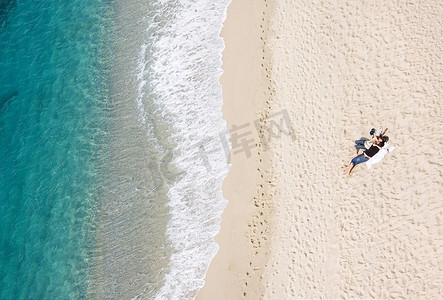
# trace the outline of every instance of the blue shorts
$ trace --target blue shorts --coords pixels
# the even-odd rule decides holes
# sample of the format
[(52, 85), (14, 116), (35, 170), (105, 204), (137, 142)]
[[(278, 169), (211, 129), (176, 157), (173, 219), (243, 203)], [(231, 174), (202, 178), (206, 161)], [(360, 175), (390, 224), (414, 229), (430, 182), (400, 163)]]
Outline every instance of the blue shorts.
[(361, 139), (357, 140), (355, 140), (355, 146), (354, 146), (356, 150), (365, 149), (366, 149), (365, 145), (364, 145), (367, 140), (368, 142), (368, 139), (363, 137)]
[(355, 157), (351, 160), (351, 164), (355, 165), (354, 166), (361, 163), (365, 162), (369, 160), (369, 158), (365, 157), (363, 153)]

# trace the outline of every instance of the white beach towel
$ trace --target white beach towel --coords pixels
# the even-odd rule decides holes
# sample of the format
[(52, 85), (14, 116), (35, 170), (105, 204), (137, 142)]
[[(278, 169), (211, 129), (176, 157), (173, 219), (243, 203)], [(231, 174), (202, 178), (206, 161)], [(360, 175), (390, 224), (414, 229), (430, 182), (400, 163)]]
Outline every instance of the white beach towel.
[(395, 146), (391, 146), (390, 148), (388, 143), (386, 143), (383, 148), (378, 151), (373, 157), (369, 159), (366, 163), (367, 168), (369, 169), (375, 164), (381, 161), (386, 155), (387, 154), (395, 150)]

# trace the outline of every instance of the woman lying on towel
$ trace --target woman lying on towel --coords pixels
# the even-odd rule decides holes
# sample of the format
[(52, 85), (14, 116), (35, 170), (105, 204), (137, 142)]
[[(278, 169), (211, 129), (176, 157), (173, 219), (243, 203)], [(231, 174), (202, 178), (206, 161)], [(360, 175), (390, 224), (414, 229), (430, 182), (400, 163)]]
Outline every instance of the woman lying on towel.
[(358, 155), (359, 150), (362, 149), (369, 149), (374, 142), (380, 143), (382, 140), (382, 138), (388, 129), (379, 128), (379, 129), (372, 128), (370, 132), (371, 137), (373, 138), (370, 140), (364, 137), (360, 138), (359, 140), (355, 140), (355, 156)]
[(348, 176), (351, 172), (355, 165), (362, 163), (367, 161), (372, 157), (384, 146), (385, 142), (387, 142), (388, 137), (384, 136), (385, 137), (377, 138), (375, 139), (373, 144), (361, 154), (354, 157), (351, 161), (349, 165), (342, 168), (343, 172)]

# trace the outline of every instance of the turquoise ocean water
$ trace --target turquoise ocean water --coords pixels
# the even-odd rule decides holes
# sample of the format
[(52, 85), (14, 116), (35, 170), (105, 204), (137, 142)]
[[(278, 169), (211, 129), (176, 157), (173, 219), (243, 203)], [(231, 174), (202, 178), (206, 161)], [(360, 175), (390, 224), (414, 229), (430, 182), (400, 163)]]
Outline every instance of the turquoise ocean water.
[(85, 297), (90, 273), (92, 252), (94, 248), (94, 233), (102, 172), (102, 166), (106, 142), (107, 113), (109, 102), (108, 91), (110, 15), (109, 1), (94, 0), (66, 1), (0, 0), (0, 210), (0, 299), (79, 299)]
[(221, 185), (228, 168), (226, 157), (229, 146), (225, 136), (226, 124), (221, 115), (222, 92), (219, 80), (221, 73), (221, 55), (224, 45), (219, 35), (229, 1), (193, 0), (0, 0), (0, 299), (194, 299), (202, 285), (208, 266), (218, 248), (214, 240), (226, 202), (222, 195)]

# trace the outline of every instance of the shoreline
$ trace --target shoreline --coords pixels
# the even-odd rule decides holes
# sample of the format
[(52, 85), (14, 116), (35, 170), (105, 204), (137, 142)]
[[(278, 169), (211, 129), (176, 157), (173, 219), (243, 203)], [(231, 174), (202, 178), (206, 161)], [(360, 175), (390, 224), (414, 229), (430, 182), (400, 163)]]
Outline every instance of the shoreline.
[[(221, 73), (221, 55), (224, 45), (219, 33), (225, 16), (228, 0), (205, 4), (186, 1), (165, 6), (159, 0), (146, 3), (134, 0), (124, 4), (118, 3), (114, 6), (113, 41), (112, 45), (114, 54), (110, 95), (112, 102), (108, 160), (114, 161), (106, 170), (107, 174), (100, 206), (101, 215), (97, 226), (95, 258), (88, 295), (100, 298), (112, 296), (135, 298), (194, 298), (202, 284), (206, 270), (218, 247), (212, 237), (218, 232), (222, 212), (227, 202), (222, 196), (221, 184), (228, 169), (223, 148), (217, 137), (210, 139), (206, 133), (215, 133), (226, 126), (221, 114), (222, 90), (219, 80)], [(175, 18), (176, 14), (190, 18)]]
[[(249, 158), (231, 151), (232, 166), (223, 184), (224, 196), (229, 202), (222, 216), (221, 230), (215, 239), (221, 248), (211, 263), (198, 299), (368, 298), (417, 298), (438, 299), (443, 285), (443, 268), (441, 263), (443, 206), (440, 199), (443, 192), (442, 167), (434, 158), (441, 154), (441, 141), (443, 134), (439, 117), (443, 111), (442, 92), (439, 83), (443, 73), (439, 60), (442, 44), (440, 33), (443, 5), (428, 0), (419, 4), (374, 2), (354, 3), (325, 2), (320, 5), (275, 0), (258, 3), (233, 0), (228, 8), (228, 15), (222, 31), (226, 46), (223, 55), (223, 74), (221, 78), (224, 100), (223, 112), (229, 128), (251, 122), (261, 116), (260, 129), (266, 133), (266, 118), (286, 111), (296, 138), (286, 133), (271, 141), (269, 151), (263, 152), (263, 143), (258, 145)], [(339, 168), (352, 158), (354, 140), (367, 135), (371, 127), (389, 127), (390, 144), (396, 147), (395, 151), (369, 170), (362, 164), (356, 167), (349, 178), (343, 177)], [(257, 132), (250, 127), (255, 141), (259, 139)]]
[[(230, 155), (231, 168), (223, 183), (223, 195), (229, 201), (222, 215), (221, 229), (215, 239), (220, 248), (210, 265), (205, 280), (205, 285), (200, 291), (196, 299), (235, 299), (241, 295), (257, 299), (262, 291), (258, 289), (261, 273), (260, 269), (266, 260), (267, 238), (269, 226), (266, 220), (271, 213), (269, 205), (262, 195), (267, 187), (263, 169), (269, 169), (263, 166), (270, 161), (270, 153), (262, 151), (260, 147), (260, 136), (254, 122), (259, 122), (261, 127), (264, 122), (260, 121), (269, 109), (269, 76), (270, 56), (266, 53), (265, 41), (268, 33), (269, 11), (267, 1), (260, 3), (252, 0), (240, 1), (233, 0), (228, 7), (227, 16), (221, 34), (225, 41), (222, 67), (224, 71), (220, 79), (223, 89), (223, 116), (230, 130), (232, 147)], [(236, 147), (232, 133), (238, 134), (240, 144), (242, 139), (251, 140), (249, 147)], [(239, 130), (233, 130), (233, 126), (238, 126)]]

